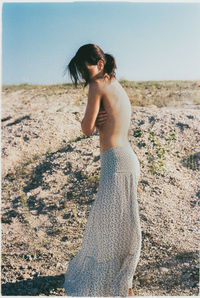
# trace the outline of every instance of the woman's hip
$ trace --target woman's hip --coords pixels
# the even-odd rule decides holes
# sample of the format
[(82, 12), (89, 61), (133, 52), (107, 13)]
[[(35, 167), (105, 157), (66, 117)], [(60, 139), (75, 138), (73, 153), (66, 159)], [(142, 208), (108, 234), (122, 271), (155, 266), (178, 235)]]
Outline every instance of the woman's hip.
[(123, 146), (119, 146), (110, 148), (105, 151), (100, 153), (101, 165), (101, 174), (107, 174), (111, 175), (117, 172), (129, 172), (140, 171), (140, 164), (138, 158), (136, 154), (133, 150), (130, 144)]

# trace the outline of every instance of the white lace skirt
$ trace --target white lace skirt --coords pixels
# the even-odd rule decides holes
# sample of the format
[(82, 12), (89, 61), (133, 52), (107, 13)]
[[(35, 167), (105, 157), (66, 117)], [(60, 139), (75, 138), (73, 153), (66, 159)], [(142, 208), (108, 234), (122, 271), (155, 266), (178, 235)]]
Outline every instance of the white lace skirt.
[(101, 165), (100, 180), (98, 190), (88, 218), (87, 224), (83, 234), (82, 247), (75, 257), (69, 262), (65, 277), (64, 287), (68, 296), (95, 297), (99, 297), (128, 296), (128, 289), (132, 287), (132, 282), (139, 259), (141, 248), (141, 230), (137, 198), (137, 186), (140, 173), (140, 165), (137, 156), (130, 145), (114, 147), (100, 153)]

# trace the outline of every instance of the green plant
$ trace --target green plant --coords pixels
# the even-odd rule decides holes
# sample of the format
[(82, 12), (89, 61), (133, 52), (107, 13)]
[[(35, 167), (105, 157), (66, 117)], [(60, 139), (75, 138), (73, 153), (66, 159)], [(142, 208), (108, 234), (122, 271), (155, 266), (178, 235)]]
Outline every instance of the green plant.
[(88, 179), (90, 182), (95, 182), (99, 181), (100, 177), (101, 176), (98, 175), (94, 176), (89, 176)]
[[(136, 143), (139, 148), (144, 147), (146, 148), (145, 155), (147, 156), (149, 171), (154, 175), (163, 173), (162, 172), (162, 171), (166, 171), (165, 167), (164, 169), (166, 157), (166, 151), (167, 151), (162, 145), (158, 137), (156, 137), (155, 132), (151, 129), (150, 128), (146, 131), (142, 131), (141, 129), (135, 129), (133, 133), (133, 136), (137, 139)], [(176, 140), (175, 132), (175, 128), (171, 134), (166, 138), (168, 148), (171, 144), (171, 141)], [(149, 142), (145, 142), (143, 138), (144, 134), (142, 133), (144, 132), (148, 134), (148, 138), (147, 138)]]

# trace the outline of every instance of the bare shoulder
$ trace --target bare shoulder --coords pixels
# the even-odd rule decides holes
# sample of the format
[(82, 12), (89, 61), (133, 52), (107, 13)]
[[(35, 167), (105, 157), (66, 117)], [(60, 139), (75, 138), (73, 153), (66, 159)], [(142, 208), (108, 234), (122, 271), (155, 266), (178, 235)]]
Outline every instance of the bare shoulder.
[(98, 80), (95, 80), (91, 81), (89, 85), (89, 89), (91, 89), (93, 91), (98, 91), (96, 92), (101, 91), (102, 87), (102, 85), (100, 81)]
[(112, 88), (116, 86), (118, 84), (119, 84), (117, 79), (115, 78), (110, 79), (112, 80), (105, 78), (104, 79), (100, 78), (102, 79), (97, 79), (93, 82), (96, 84), (96, 88), (97, 88), (102, 91), (104, 91), (108, 88), (106, 87), (111, 88)]
[(90, 84), (89, 88), (89, 92), (93, 94), (97, 94), (101, 96), (103, 96), (103, 95), (105, 91), (105, 84), (103, 84), (101, 80), (93, 80), (95, 81), (91, 81)]

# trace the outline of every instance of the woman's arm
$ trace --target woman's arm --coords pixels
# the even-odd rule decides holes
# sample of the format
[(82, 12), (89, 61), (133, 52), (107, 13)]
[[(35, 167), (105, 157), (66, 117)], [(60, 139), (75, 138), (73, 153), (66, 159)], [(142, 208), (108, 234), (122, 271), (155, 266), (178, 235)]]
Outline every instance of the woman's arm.
[(102, 97), (102, 92), (98, 82), (90, 82), (88, 94), (88, 99), (85, 114), (83, 119), (81, 123), (81, 127), (84, 134), (88, 136), (89, 136), (94, 132), (95, 128), (95, 122), (97, 118), (98, 113), (99, 113), (101, 97)]

